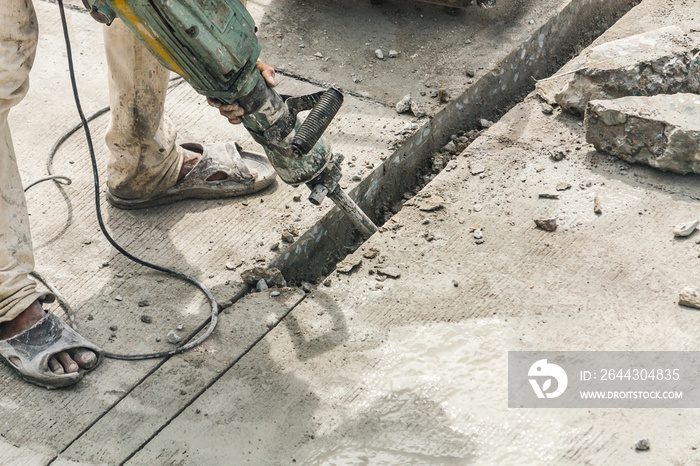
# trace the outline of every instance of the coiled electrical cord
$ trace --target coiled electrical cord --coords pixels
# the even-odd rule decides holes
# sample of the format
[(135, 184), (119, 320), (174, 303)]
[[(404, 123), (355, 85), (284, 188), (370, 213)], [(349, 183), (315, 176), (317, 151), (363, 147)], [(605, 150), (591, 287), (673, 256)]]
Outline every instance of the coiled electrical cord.
[[(191, 283), (200, 289), (206, 296), (210, 303), (211, 309), (211, 316), (209, 325), (204, 334), (195, 340), (180, 346), (172, 350), (143, 354), (120, 354), (108, 352), (104, 353), (105, 357), (126, 360), (138, 360), (158, 358), (176, 355), (191, 349), (205, 341), (215, 329), (218, 318), (218, 306), (212, 293), (207, 287), (190, 275), (145, 261), (134, 256), (118, 244), (107, 231), (102, 216), (99, 191), (100, 184), (95, 153), (88, 124), (89, 121), (108, 111), (109, 107), (104, 108), (93, 114), (89, 118), (85, 118), (81, 105), (76, 81), (71, 48), (63, 0), (58, 0), (61, 19), (66, 48), (71, 84), (75, 102), (81, 122), (66, 133), (55, 143), (47, 161), (49, 176), (36, 181), (29, 185), (25, 190), (44, 181), (53, 180), (62, 184), (71, 184), (71, 179), (53, 173), (52, 161), (58, 147), (81, 127), (84, 129), (92, 165), (94, 186), (96, 215), (102, 233), (114, 248), (129, 259), (138, 264), (176, 277)], [(51, 285), (38, 274), (35, 275), (56, 295), (62, 305), (67, 303), (62, 297)], [(66, 308), (72, 326), (75, 326), (75, 319), (69, 304)]]

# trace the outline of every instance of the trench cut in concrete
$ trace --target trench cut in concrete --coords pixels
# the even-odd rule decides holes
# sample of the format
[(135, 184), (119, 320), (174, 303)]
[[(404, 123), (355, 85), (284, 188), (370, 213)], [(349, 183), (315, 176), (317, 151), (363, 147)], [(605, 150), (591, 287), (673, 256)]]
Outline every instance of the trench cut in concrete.
[[(377, 223), (381, 209), (399, 202), (405, 192), (420, 184), (423, 175), (427, 173), (430, 157), (450, 140), (450, 136), (458, 131), (476, 129), (481, 118), (495, 119), (535, 87), (535, 78), (546, 77), (564, 64), (583, 44), (587, 44), (609, 27), (632, 6), (628, 0), (599, 1), (595, 0), (574, 0), (563, 5), (547, 19), (543, 25), (503, 56), (492, 57), (493, 62), (488, 71), (420, 128), (349, 194)], [(284, 274), (291, 282), (314, 281), (328, 273), (338, 261), (354, 248), (360, 240), (350, 222), (335, 208), (302, 236), (291, 249), (280, 256), (274, 263)]]

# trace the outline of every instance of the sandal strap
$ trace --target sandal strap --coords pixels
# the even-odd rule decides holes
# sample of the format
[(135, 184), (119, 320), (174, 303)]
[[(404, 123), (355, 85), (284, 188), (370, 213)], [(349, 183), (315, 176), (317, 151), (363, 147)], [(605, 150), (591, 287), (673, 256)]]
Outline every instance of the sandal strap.
[[(80, 373), (58, 375), (53, 373), (48, 366), (49, 359), (59, 352), (79, 348), (85, 348), (94, 352), (98, 357), (98, 365), (103, 356), (103, 351), (76, 332), (63, 321), (48, 311), (45, 316), (33, 326), (21, 333), (9, 339), (0, 341), (0, 355), (27, 380), (51, 388), (69, 385), (78, 381), (81, 377)], [(19, 359), (22, 367), (18, 367), (9, 360), (13, 357)]]
[(242, 182), (249, 182), (255, 179), (244, 162), (235, 144), (230, 142), (209, 144), (205, 146), (197, 144), (183, 144), (182, 147), (186, 149), (201, 152), (202, 156), (200, 160), (184, 178), (178, 184), (182, 186), (193, 185), (200, 185), (213, 175), (217, 173), (222, 173), (226, 174), (228, 180)]

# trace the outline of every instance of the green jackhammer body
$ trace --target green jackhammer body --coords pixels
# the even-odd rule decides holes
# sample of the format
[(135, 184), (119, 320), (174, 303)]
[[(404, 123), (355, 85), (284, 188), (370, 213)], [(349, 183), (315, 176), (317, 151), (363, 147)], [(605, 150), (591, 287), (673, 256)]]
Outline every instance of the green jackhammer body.
[[(310, 201), (318, 205), (326, 195), (330, 197), (351, 219), (361, 232), (368, 236), (376, 231), (376, 226), (340, 188), (340, 157), (332, 154), (329, 144), (322, 135), (342, 105), (343, 95), (336, 89), (300, 97), (282, 97), (275, 90), (268, 87), (256, 67), (261, 48), (256, 36), (254, 21), (239, 0), (82, 0), (95, 20), (108, 24), (117, 18), (121, 19), (164, 66), (180, 75), (199, 93), (227, 104), (238, 103), (245, 111), (243, 124), (256, 141), (262, 145), (271, 163), (282, 180), (291, 185), (307, 184), (312, 191)], [(305, 119), (300, 117), (299, 112), (311, 111)]]

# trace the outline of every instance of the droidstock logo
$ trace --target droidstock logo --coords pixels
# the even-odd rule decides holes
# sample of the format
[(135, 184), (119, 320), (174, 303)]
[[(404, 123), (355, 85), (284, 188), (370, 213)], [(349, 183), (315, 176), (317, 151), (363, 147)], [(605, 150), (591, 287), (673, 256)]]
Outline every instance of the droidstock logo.
[[(561, 395), (566, 389), (568, 382), (568, 378), (566, 372), (558, 365), (548, 363), (546, 358), (535, 362), (530, 368), (528, 372), (528, 377), (536, 377), (528, 379), (537, 397), (541, 399), (548, 398), (555, 398)], [(555, 391), (548, 392), (552, 384), (552, 379), (555, 379), (557, 383)], [(541, 386), (538, 380), (543, 380)]]

